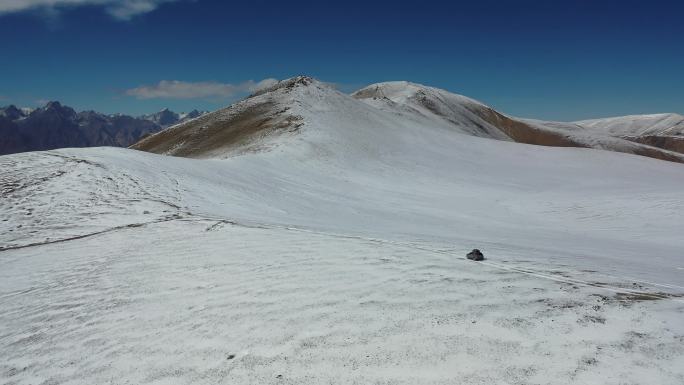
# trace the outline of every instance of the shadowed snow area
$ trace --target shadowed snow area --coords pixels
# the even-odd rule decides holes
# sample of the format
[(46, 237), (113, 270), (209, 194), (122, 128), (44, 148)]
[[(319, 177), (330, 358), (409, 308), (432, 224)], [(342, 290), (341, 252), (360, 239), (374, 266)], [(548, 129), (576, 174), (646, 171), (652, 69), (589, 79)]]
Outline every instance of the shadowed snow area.
[[(595, 149), (542, 147), (489, 138), (486, 124), (477, 136), (425, 111), (389, 113), (372, 98), (363, 102), (304, 79), (301, 85), (286, 83), (242, 101), (238, 106), (207, 115), (139, 142), (139, 149), (152, 144), (156, 151), (202, 159), (182, 158), (116, 148), (71, 149), (0, 156), (0, 383), (268, 384), (373, 383), (412, 384), (680, 384), (684, 382), (684, 239), (681, 234), (684, 205), (684, 168), (681, 164)], [(244, 122), (239, 113), (260, 106), (278, 112), (257, 124), (230, 125), (224, 133), (220, 122)], [(466, 261), (465, 254), (476, 247), (488, 258), (482, 262)]]

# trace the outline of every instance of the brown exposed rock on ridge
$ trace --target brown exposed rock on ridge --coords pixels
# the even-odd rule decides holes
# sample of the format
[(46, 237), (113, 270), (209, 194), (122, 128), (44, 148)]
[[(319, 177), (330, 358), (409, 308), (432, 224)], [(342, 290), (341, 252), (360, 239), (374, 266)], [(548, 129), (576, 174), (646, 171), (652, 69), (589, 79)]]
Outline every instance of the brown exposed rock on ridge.
[(256, 148), (249, 146), (261, 138), (285, 130), (296, 130), (299, 126), (299, 117), (288, 115), (286, 110), (274, 111), (274, 105), (271, 101), (248, 107), (243, 110), (224, 119), (216, 119), (213, 113), (190, 122), (172, 127), (155, 135), (149, 136), (130, 147), (134, 149), (156, 153), (185, 157), (202, 157), (222, 149), (230, 149), (236, 152), (248, 151)]
[(639, 143), (664, 149), (670, 151), (676, 152), (684, 154), (684, 137), (676, 136), (648, 135), (643, 136), (623, 136), (624, 139)]
[(532, 126), (523, 122), (512, 119), (501, 114), (489, 108), (473, 111), (491, 124), (495, 126), (516, 142), (537, 145), (560, 147), (589, 147), (560, 133), (548, 130), (544, 130)]

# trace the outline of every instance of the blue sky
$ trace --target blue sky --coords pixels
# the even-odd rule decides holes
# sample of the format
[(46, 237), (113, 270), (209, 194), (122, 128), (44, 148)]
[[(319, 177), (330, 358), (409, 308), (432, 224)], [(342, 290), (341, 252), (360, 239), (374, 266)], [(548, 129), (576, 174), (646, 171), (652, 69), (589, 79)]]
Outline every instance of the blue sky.
[(379, 81), (406, 80), (435, 86), (481, 100), (506, 113), (526, 117), (567, 120), (640, 113), (684, 112), (684, 5), (679, 1), (632, 1), (474, 0), (466, 2), (339, 1), (333, 4), (319, 1), (117, 0), (0, 0), (0, 33), (2, 37), (0, 105), (12, 103), (30, 107), (47, 100), (59, 100), (79, 110), (90, 109), (111, 113), (142, 114), (168, 107), (180, 111), (220, 108), (242, 97), (262, 82), (305, 74), (337, 84), (344, 92)]

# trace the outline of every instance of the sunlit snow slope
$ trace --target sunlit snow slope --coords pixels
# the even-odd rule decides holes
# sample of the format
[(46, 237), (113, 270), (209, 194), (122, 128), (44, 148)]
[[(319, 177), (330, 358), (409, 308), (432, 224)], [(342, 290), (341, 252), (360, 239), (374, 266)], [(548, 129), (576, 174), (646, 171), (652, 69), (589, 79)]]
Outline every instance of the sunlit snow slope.
[(514, 118), (501, 113), (475, 100), (439, 89), (408, 82), (385, 82), (371, 85), (356, 92), (352, 96), (369, 104), (388, 112), (405, 115), (418, 114), (437, 122), (447, 122), (453, 126), (455, 130), (471, 135), (545, 146), (576, 147), (592, 148), (641, 155), (669, 161), (684, 163), (684, 137), (682, 133), (684, 117), (674, 114), (631, 116), (570, 123), (551, 122)]
[[(684, 302), (683, 218), (684, 167), (677, 163), (594, 149), (542, 147), (491, 138), (501, 132), (470, 110), (422, 109), (394, 95), (388, 100), (358, 100), (305, 77), (268, 89), (229, 108), (171, 128), (140, 143), (136, 147), (183, 158), (115, 148), (72, 149), (0, 156), (0, 248), (0, 378), (3, 383), (427, 383), (681, 384), (684, 379)], [(481, 248), (488, 260), (479, 264), (462, 259), (471, 248)], [(476, 133), (454, 123), (467, 116), (481, 126)], [(480, 108), (478, 102), (462, 99), (460, 105)]]

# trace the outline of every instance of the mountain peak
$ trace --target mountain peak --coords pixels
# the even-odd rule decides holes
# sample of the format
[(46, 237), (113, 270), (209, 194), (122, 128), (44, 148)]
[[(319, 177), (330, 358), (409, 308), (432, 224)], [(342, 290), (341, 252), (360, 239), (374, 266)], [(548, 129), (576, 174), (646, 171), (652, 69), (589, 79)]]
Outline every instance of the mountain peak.
[(58, 101), (50, 101), (45, 104), (44, 109), (48, 110), (51, 109), (61, 109), (62, 107), (61, 103)]
[(49, 101), (44, 107), (35, 111), (30, 115), (33, 116), (38, 113), (41, 115), (47, 114), (48, 115), (55, 115), (63, 117), (68, 119), (72, 118), (76, 116), (76, 111), (70, 107), (63, 105), (58, 101)]
[(297, 85), (309, 85), (316, 82), (320, 82), (319, 81), (312, 77), (304, 75), (299, 75), (294, 77), (283, 80), (281, 82), (289, 83)]
[(301, 87), (318, 86), (322, 86), (325, 84), (312, 77), (304, 75), (300, 75), (288, 79), (282, 80), (271, 86), (260, 89), (251, 94), (248, 98), (254, 97), (279, 90), (283, 89), (290, 90)]
[(10, 120), (15, 120), (25, 116), (26, 115), (23, 111), (19, 109), (14, 105), (10, 105), (3, 108), (0, 108), (0, 117), (4, 117)]
[(410, 99), (440, 99), (447, 98), (462, 104), (474, 104), (480, 106), (484, 106), (484, 104), (471, 98), (441, 89), (417, 83), (406, 81), (389, 81), (369, 85), (353, 93), (352, 96), (357, 99), (388, 99), (397, 102), (403, 103)]
[(179, 119), (179, 115), (167, 108), (165, 108), (157, 112), (149, 115), (145, 115), (140, 118), (142, 118), (153, 122), (163, 127), (171, 125), (177, 123)]

